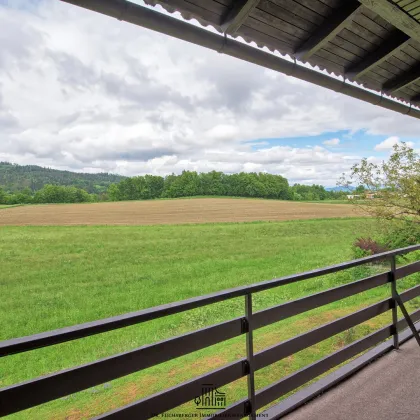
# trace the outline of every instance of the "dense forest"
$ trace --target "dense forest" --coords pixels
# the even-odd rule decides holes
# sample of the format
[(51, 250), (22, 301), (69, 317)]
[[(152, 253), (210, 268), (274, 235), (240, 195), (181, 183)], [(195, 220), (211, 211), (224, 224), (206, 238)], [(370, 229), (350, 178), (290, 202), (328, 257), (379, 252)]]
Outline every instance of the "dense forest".
[(344, 193), (328, 191), (322, 186), (316, 185), (311, 186), (296, 184), (290, 187), (287, 179), (281, 176), (264, 173), (248, 173), (226, 174), (214, 171), (207, 173), (199, 173), (185, 170), (181, 175), (169, 175), (164, 178), (150, 175), (127, 178), (116, 184), (111, 185), (108, 191), (108, 199), (112, 201), (149, 199), (158, 198), (171, 198), (197, 196), (217, 196), (254, 197), (298, 201), (302, 200), (313, 201), (342, 198)]
[(28, 189), (33, 193), (39, 190), (48, 184), (55, 185), (70, 186), (82, 189), (89, 193), (93, 193), (98, 194), (106, 192), (109, 186), (113, 183), (121, 181), (124, 177), (119, 175), (115, 175), (106, 173), (97, 173), (93, 174), (87, 173), (80, 173), (51, 169), (33, 165), (23, 166), (6, 162), (0, 162), (0, 185), (5, 191), (14, 193)]
[(281, 176), (264, 173), (249, 173), (225, 174), (221, 172), (198, 173), (193, 171), (184, 171), (179, 175), (172, 174), (165, 177), (150, 175), (131, 177), (125, 177), (107, 174), (84, 174), (48, 169), (35, 166), (22, 166), (6, 163), (0, 163), (0, 204), (51, 203), (80, 203), (85, 202), (139, 200), (199, 196), (222, 196), (263, 198), (298, 201), (317, 201), (337, 199), (343, 198), (345, 193), (340, 191), (327, 191), (322, 185), (314, 185), (310, 186), (297, 184), (290, 186), (287, 179)]

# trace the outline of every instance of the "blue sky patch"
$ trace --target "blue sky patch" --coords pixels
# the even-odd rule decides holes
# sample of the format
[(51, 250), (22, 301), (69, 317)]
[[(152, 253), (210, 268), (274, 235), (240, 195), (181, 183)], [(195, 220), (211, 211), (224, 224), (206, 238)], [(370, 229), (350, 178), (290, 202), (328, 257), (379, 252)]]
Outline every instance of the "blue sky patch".
[[(386, 150), (374, 150), (376, 146), (391, 136), (383, 135), (372, 135), (363, 130), (353, 132), (350, 130), (342, 130), (334, 132), (326, 132), (322, 134), (314, 136), (291, 137), (275, 138), (265, 138), (244, 142), (252, 145), (252, 150), (260, 150), (270, 148), (276, 146), (288, 146), (298, 148), (321, 146), (332, 151), (346, 154), (359, 155), (364, 157), (375, 156), (381, 157), (390, 153)], [(418, 146), (420, 139), (408, 137), (399, 137), (400, 141), (411, 142)]]

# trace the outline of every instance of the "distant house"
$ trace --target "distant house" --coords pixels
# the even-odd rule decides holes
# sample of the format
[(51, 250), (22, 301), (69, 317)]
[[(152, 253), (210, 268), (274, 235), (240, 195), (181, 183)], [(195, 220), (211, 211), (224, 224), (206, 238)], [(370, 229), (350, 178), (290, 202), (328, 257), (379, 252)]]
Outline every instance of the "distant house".
[(354, 194), (348, 195), (346, 196), (348, 200), (359, 199), (374, 199), (375, 197), (375, 193), (369, 192), (371, 191), (367, 191), (363, 194), (365, 195), (360, 195)]

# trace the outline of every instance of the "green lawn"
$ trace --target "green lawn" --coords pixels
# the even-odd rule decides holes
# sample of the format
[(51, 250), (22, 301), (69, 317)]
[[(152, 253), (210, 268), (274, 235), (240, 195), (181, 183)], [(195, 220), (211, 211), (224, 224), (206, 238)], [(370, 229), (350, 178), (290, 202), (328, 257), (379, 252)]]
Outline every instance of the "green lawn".
[(354, 204), (351, 200), (345, 199), (340, 200), (336, 199), (337, 200), (325, 200), (307, 201), (298, 201), (301, 202), (311, 203), (326, 204)]
[[(169, 226), (109, 227), (0, 227), (0, 340), (67, 326), (153, 306), (328, 265), (352, 259), (351, 244), (358, 235), (368, 235), (375, 227), (373, 221), (365, 219), (328, 219), (308, 221)], [(243, 314), (243, 297), (127, 328), (39, 350), (4, 358), (0, 362), (0, 386), (5, 386), (131, 349)], [(26, 411), (11, 417), (26, 419), (71, 419), (88, 418), (148, 395), (245, 356), (244, 336), (230, 341), (80, 393)], [(350, 312), (362, 306), (389, 296), (389, 289), (382, 287), (257, 331), (254, 339), (258, 350)], [(390, 321), (388, 313), (348, 333), (342, 334), (257, 372), (257, 387), (262, 387), (381, 325)], [(367, 274), (370, 269), (354, 269), (260, 293), (254, 295), (254, 311), (356, 279)], [(229, 404), (246, 394), (245, 382), (241, 380), (225, 387)], [(172, 412), (182, 413), (195, 411), (192, 403)], [(417, 279), (409, 278), (402, 286), (412, 286)]]

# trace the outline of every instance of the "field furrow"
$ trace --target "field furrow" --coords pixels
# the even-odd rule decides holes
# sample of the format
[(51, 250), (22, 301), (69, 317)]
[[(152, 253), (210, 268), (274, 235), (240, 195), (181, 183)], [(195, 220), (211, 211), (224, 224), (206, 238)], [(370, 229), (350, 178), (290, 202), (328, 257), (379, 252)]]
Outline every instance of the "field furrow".
[(21, 206), (0, 210), (0, 226), (15, 225), (143, 225), (230, 222), (272, 221), (342, 217), (354, 217), (359, 215), (354, 206), (347, 204), (309, 203), (254, 199), (208, 198), (189, 199), (121, 202), (82, 204), (62, 204)]

